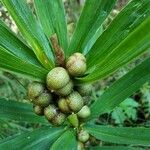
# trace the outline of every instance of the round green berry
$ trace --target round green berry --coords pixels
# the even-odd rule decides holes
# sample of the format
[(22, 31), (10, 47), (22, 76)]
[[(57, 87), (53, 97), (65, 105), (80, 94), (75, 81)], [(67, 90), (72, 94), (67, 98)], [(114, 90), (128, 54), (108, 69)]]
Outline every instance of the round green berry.
[(82, 108), (77, 114), (79, 118), (83, 118), (84, 119), (90, 116), (91, 112), (89, 107), (85, 105), (85, 106), (82, 107)]
[(53, 69), (48, 73), (47, 78), (47, 87), (51, 90), (57, 90), (63, 88), (70, 80), (69, 76), (67, 72), (64, 68), (60, 67), (57, 67)]
[(52, 101), (52, 97), (51, 93), (49, 93), (45, 91), (44, 93), (43, 93), (38, 97), (33, 100), (33, 103), (40, 106), (45, 107), (49, 105)]
[(55, 116), (54, 117), (51, 122), (52, 124), (56, 126), (60, 126), (61, 125), (65, 122), (66, 118), (65, 114), (61, 113), (59, 113)]
[(36, 98), (37, 97), (42, 93), (43, 93), (44, 89), (44, 88), (43, 84), (42, 84), (38, 82), (33, 82), (29, 84), (27, 90), (28, 96), (30, 100), (31, 98), (31, 100)]
[(44, 109), (41, 107), (36, 105), (34, 106), (33, 107), (34, 113), (40, 116), (44, 115)]
[(83, 54), (79, 53), (76, 53), (74, 54), (73, 55), (69, 57), (68, 61), (66, 63), (66, 67), (70, 75), (76, 77), (83, 76), (85, 74), (87, 66), (86, 68), (86, 60)]
[(84, 143), (88, 141), (89, 137), (90, 137), (88, 132), (85, 130), (81, 130), (78, 134), (78, 139), (79, 141)]
[(82, 142), (78, 141), (77, 150), (84, 150), (84, 144)]
[(60, 98), (58, 102), (58, 106), (60, 110), (64, 113), (70, 113), (70, 110), (66, 99), (64, 98)]
[(58, 110), (55, 105), (50, 105), (44, 109), (44, 114), (46, 118), (50, 121), (58, 114), (57, 110)]
[(72, 92), (71, 94), (67, 96), (67, 102), (70, 109), (74, 112), (78, 112), (83, 106), (83, 99), (79, 93), (77, 92)]
[(72, 91), (73, 89), (73, 85), (72, 81), (70, 81), (66, 84), (67, 85), (62, 88), (56, 91), (55, 90), (56, 94), (57, 94), (61, 96), (65, 96), (69, 95)]
[(77, 86), (77, 90), (82, 96), (86, 96), (91, 94), (92, 92), (92, 88), (93, 88), (92, 84), (83, 84), (85, 85)]

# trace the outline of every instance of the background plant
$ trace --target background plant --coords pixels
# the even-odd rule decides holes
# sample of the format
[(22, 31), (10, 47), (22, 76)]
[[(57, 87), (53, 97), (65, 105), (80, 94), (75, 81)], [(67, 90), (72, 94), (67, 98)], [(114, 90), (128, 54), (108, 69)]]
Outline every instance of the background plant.
[[(148, 50), (149, 44), (149, 37), (150, 37), (148, 28), (149, 22), (149, 12), (148, 8), (149, 2), (145, 1), (142, 2), (138, 1), (134, 1), (129, 4), (112, 23), (104, 33), (99, 37), (101, 29), (101, 23), (104, 21), (108, 14), (99, 15), (99, 10), (104, 11), (107, 4), (103, 3), (103, 5), (98, 5), (96, 14), (91, 14), (92, 8), (93, 5), (88, 5), (89, 1), (88, 1), (82, 14), (73, 37), (68, 51), (65, 51), (65, 37), (61, 40), (60, 45), (64, 49), (66, 56), (68, 56), (77, 50), (86, 54), (88, 67), (87, 76), (83, 78), (77, 78), (76, 83), (84, 83), (91, 82), (104, 77), (125, 64), (129, 61), (145, 51)], [(30, 45), (34, 50), (38, 58), (42, 63), (45, 68), (41, 66), (37, 60), (33, 57), (33, 53), (29, 53), (28, 47), (24, 46), (22, 42), (15, 38), (9, 30), (1, 22), (1, 32), (6, 32), (1, 35), (1, 67), (10, 71), (13, 71), (33, 78), (33, 80), (43, 81), (49, 69), (44, 69), (53, 66), (53, 59), (51, 55), (47, 58), (47, 55), (44, 55), (44, 59), (47, 59), (51, 58), (48, 65), (42, 62), (43, 58), (43, 52), (39, 53), (38, 48), (49, 48), (48, 44), (42, 44), (39, 34), (44, 34), (42, 33), (37, 33), (34, 20), (31, 16), (33, 24), (28, 20), (23, 19), (25, 14), (21, 14), (21, 18), (15, 18), (17, 13), (16, 9), (23, 8), (27, 9), (23, 6), (18, 8), (16, 4), (15, 8), (7, 4), (12, 2), (10, 1), (6, 1), (6, 6), (14, 18), (20, 28), (20, 30), (30, 42)], [(113, 85), (91, 106), (92, 112), (91, 118), (93, 118), (112, 109), (131, 94), (140, 88), (142, 84), (149, 80), (149, 59), (148, 59)], [(142, 136), (144, 140), (136, 139), (135, 136), (128, 134), (124, 135), (124, 139), (120, 139), (105, 137), (105, 134), (100, 132), (106, 131), (110, 134), (114, 135), (112, 128), (92, 125), (85, 125), (86, 130), (99, 139), (109, 142), (131, 144), (149, 145), (149, 129), (134, 129), (130, 130), (130, 128), (119, 128), (123, 132), (116, 133), (119, 129), (114, 129), (114, 131), (119, 137), (121, 133), (129, 131), (129, 133), (142, 130), (143, 134), (138, 136)], [(18, 116), (11, 116), (8, 111), (6, 114), (2, 114), (3, 118), (14, 119), (26, 121), (35, 121), (39, 122), (37, 115), (35, 120), (32, 113), (29, 113), (29, 105), (26, 107), (27, 111), (24, 112), (21, 110), (16, 111), (16, 113), (20, 112), (23, 116), (18, 118)], [(30, 140), (24, 141), (20, 147), (24, 145), (26, 141), (28, 144), (26, 149), (34, 144), (36, 136), (28, 136)], [(67, 133), (62, 136), (60, 141), (72, 137), (73, 132), (67, 130)], [(5, 102), (1, 105), (6, 108), (10, 111), (10, 106), (13, 107), (13, 104), (9, 102)], [(90, 16), (94, 20), (83, 19), (87, 8), (86, 16)], [(47, 141), (48, 145), (44, 144), (43, 147), (49, 146), (51, 141), (56, 139), (48, 139)], [(42, 134), (46, 139), (46, 130), (50, 130), (49, 128), (44, 130)], [(40, 136), (40, 130), (33, 132), (33, 134)], [(2, 144), (5, 146), (10, 145), (12, 140)], [(14, 103), (14, 106), (18, 108), (24, 105)], [(61, 144), (57, 140), (55, 148)], [(92, 17), (98, 15), (99, 19), (97, 21), (94, 17)], [(127, 135), (134, 139), (129, 141), (129, 137), (127, 139)], [(54, 29), (57, 34), (61, 34), (61, 32), (57, 33), (58, 29)], [(133, 20), (129, 23), (129, 16)], [(30, 38), (35, 34), (35, 39)], [(22, 4), (22, 2), (18, 2), (18, 6)], [(106, 10), (109, 12), (112, 6)], [(18, 53), (21, 47), (22, 53)], [(59, 21), (60, 23), (60, 16), (57, 16)], [(82, 30), (83, 35), (80, 34), (80, 30)], [(70, 141), (71, 143), (76, 145), (75, 142)], [(36, 37), (40, 42), (36, 42)], [(60, 129), (60, 134), (64, 131)], [(53, 134), (49, 137), (48, 138), (54, 137)], [(51, 29), (44, 28), (46, 31)], [(25, 24), (26, 28), (31, 30), (25, 30)], [(15, 139), (18, 142), (19, 137)], [(91, 1), (94, 3), (98, 3), (95, 1)], [(131, 9), (135, 6), (135, 10)], [(31, 23), (27, 24), (27, 20)], [(43, 26), (46, 24), (44, 20)], [(119, 37), (117, 39), (112, 36)], [(55, 132), (55, 128), (51, 130)], [(45, 32), (46, 36), (49, 33)], [(143, 131), (144, 130), (147, 132), (145, 134)], [(94, 132), (92, 127), (96, 130)], [(28, 135), (21, 135), (26, 137)], [(114, 33), (117, 29), (118, 32)], [(31, 141), (32, 137), (34, 142)], [(33, 34), (32, 31), (36, 31)], [(31, 114), (30, 117), (27, 115)], [(85, 25), (85, 20), (87, 21)], [(94, 24), (95, 26), (91, 28)], [(137, 35), (142, 35), (137, 37)], [(46, 43), (46, 38), (44, 38)], [(11, 44), (13, 39), (13, 44)], [(27, 116), (25, 117), (25, 112)], [(107, 99), (107, 102), (104, 100)], [(58, 28), (63, 29), (65, 28)]]

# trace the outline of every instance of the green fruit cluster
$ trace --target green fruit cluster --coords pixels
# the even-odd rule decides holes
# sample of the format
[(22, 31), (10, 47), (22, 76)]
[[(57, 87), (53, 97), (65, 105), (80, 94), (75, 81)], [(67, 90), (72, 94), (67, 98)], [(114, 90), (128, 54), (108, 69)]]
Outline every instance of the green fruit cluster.
[(66, 68), (60, 67), (56, 67), (50, 71), (47, 75), (46, 80), (46, 84), (44, 85), (38, 82), (34, 82), (28, 85), (28, 96), (31, 102), (33, 103), (34, 107), (33, 106), (34, 112), (38, 115), (45, 115), (46, 119), (51, 123), (54, 125), (60, 125), (64, 123), (67, 117), (71, 114), (76, 114), (77, 118), (82, 119), (84, 119), (90, 116), (90, 110), (88, 106), (84, 104), (83, 96), (85, 96), (91, 93), (91, 89), (92, 89), (91, 85), (85, 85), (75, 86), (73, 81), (75, 77), (80, 77), (85, 75), (86, 69), (86, 60), (84, 56), (80, 53), (75, 53), (71, 56), (70, 56), (66, 62)]

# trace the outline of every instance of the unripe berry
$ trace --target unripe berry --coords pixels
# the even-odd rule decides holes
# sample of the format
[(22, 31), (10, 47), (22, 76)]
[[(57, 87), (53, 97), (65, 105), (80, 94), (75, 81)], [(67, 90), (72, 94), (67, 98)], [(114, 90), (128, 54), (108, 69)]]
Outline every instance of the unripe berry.
[(74, 76), (75, 77), (83, 76), (85, 74), (86, 70), (86, 60), (83, 54), (79, 53), (74, 53), (73, 55), (69, 57), (67, 62), (66, 63), (66, 67), (70, 75)]
[(43, 84), (42, 84), (38, 82), (33, 82), (29, 84), (28, 87), (28, 91), (27, 89), (28, 95), (28, 96), (31, 100), (37, 97), (42, 93), (43, 93), (44, 89), (44, 88)]
[(69, 95), (72, 91), (73, 87), (73, 85), (72, 81), (69, 81), (64, 87), (56, 91), (56, 95), (57, 94), (61, 96), (65, 96)]
[(92, 88), (94, 87), (90, 84), (83, 84), (85, 85), (77, 86), (77, 90), (82, 96), (86, 96), (91, 94), (92, 92)]
[(61, 125), (65, 122), (66, 116), (62, 113), (58, 113), (52, 120), (52, 124), (56, 126), (60, 126)]
[(74, 112), (78, 112), (83, 106), (83, 99), (79, 93), (77, 92), (72, 92), (71, 94), (67, 96), (67, 102), (70, 109)]
[(90, 116), (91, 112), (89, 107), (85, 105), (86, 106), (83, 106), (81, 110), (77, 113), (78, 117), (85, 119), (86, 118)]
[(33, 100), (33, 102), (36, 106), (37, 105), (44, 107), (48, 106), (52, 101), (52, 97), (51, 93), (49, 93), (45, 91), (44, 93), (43, 93), (38, 97)]
[(84, 144), (82, 142), (78, 141), (77, 150), (84, 150)]
[(50, 121), (56, 116), (58, 112), (57, 111), (57, 110), (56, 106), (52, 105), (50, 105), (44, 109), (44, 114), (46, 118)]
[(53, 69), (48, 73), (47, 78), (47, 87), (51, 90), (57, 90), (63, 88), (70, 80), (69, 76), (67, 72), (64, 68), (60, 67), (57, 67)]
[(44, 109), (41, 107), (36, 105), (34, 106), (33, 107), (34, 113), (40, 116), (44, 115)]
[(70, 113), (70, 110), (66, 99), (65, 98), (61, 98), (60, 100), (59, 98), (58, 105), (59, 109), (64, 113)]
[(78, 139), (80, 142), (84, 142), (83, 143), (88, 141), (89, 137), (89, 133), (87, 131), (83, 130), (81, 130), (78, 134)]

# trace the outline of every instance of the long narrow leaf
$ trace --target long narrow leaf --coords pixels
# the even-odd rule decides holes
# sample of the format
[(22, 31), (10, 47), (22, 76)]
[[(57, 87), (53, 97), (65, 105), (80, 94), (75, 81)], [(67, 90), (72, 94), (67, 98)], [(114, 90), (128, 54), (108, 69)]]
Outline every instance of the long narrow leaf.
[(150, 1), (144, 0), (143, 1), (137, 0), (132, 0), (119, 14), (113, 21), (105, 32), (99, 38), (87, 56), (90, 63), (89, 62), (88, 66), (91, 67), (97, 63), (100, 63), (113, 49), (124, 39), (140, 24), (150, 15), (149, 5), (150, 7)]
[(45, 78), (48, 72), (47, 70), (46, 70), (42, 67), (40, 67), (36, 65), (30, 63), (17, 57), (9, 52), (5, 49), (0, 46), (0, 68), (16, 73), (17, 73), (21, 75), (26, 76), (30, 78), (34, 78), (34, 80), (45, 81)]
[(87, 54), (88, 63), (89, 61), (88, 66), (89, 68), (93, 67), (93, 65), (100, 63), (101, 63), (102, 60), (113, 51), (114, 51), (115, 47), (117, 47), (120, 42), (124, 39), (140, 24), (150, 15), (149, 5), (150, 7), (150, 1), (144, 0), (143, 1), (137, 0), (133, 0), (124, 8), (114, 20), (105, 32), (99, 38), (92, 48), (88, 55)]
[(138, 127), (133, 128), (129, 127), (111, 127), (107, 126), (93, 125), (88, 125), (84, 128), (89, 131), (89, 133), (97, 138), (97, 139), (108, 142), (122, 144), (128, 144), (137, 145), (150, 146), (150, 128)]
[(65, 12), (62, 0), (55, 0), (53, 1), (49, 0), (45, 0), (43, 3), (43, 0), (34, 0), (35, 5), (37, 14), (45, 32), (45, 33), (49, 39), (53, 33), (55, 33), (57, 34), (60, 46), (65, 50), (68, 48), (67, 29), (67, 25), (65, 16)]
[[(72, 38), (71, 43), (68, 50), (67, 54), (72, 54), (72, 53), (77, 51), (82, 52), (84, 52), (85, 55), (89, 49), (89, 47), (87, 50), (86, 44), (87, 46), (88, 42), (91, 42), (91, 39), (101, 27), (102, 22), (104, 21), (110, 12), (114, 5), (116, 1), (117, 0), (104, 0), (106, 1), (100, 0), (86, 0), (85, 5), (83, 9), (82, 13), (79, 20), (74, 34)], [(94, 44), (92, 41), (91, 45)]]
[(3, 47), (13, 54), (27, 61), (29, 61), (29, 62), (40, 66), (40, 64), (37, 60), (35, 55), (31, 49), (24, 44), (26, 43), (24, 43), (19, 39), (17, 37), (4, 23), (0, 20), (0, 46)]
[(52, 52), (48, 41), (40, 25), (36, 20), (32, 13), (32, 12), (29, 7), (25, 1), (26, 0), (2, 0), (2, 1), (13, 18), (22, 34), (32, 48), (34, 52), (39, 60), (46, 68), (51, 69), (54, 65), (54, 60)]
[(96, 147), (91, 147), (90, 150), (145, 150), (141, 148), (136, 148), (128, 146), (94, 146)]
[[(76, 150), (77, 148), (77, 143), (74, 133), (68, 130), (68, 132), (67, 130), (64, 134), (63, 132), (63, 135), (56, 140), (56, 142), (54, 142), (54, 143), (50, 149), (53, 150), (59, 150), (63, 148), (63, 150)], [(63, 146), (62, 148), (62, 144), (63, 142)]]
[(15, 101), (11, 100), (3, 99), (5, 98), (0, 98), (0, 118), (4, 120), (14, 120), (24, 122), (38, 123), (42, 124), (46, 124), (48, 123), (44, 117), (38, 116), (33, 113), (33, 109), (32, 105), (25, 103)]
[(94, 70), (90, 70), (92, 71), (85, 77), (80, 79), (82, 83), (83, 82), (91, 82), (107, 76), (111, 73), (113, 72), (130, 61), (138, 56), (144, 52), (149, 49), (150, 45), (150, 32), (149, 28), (150, 24), (150, 17), (149, 17), (139, 26), (125, 39), (114, 49), (111, 51), (109, 53), (106, 57), (101, 60), (99, 60), (99, 64), (94, 63), (96, 64), (93, 67)]
[(49, 150), (52, 143), (65, 131), (63, 130), (65, 129), (61, 128), (44, 127), (37, 129), (31, 132), (23, 133), (14, 138), (6, 140), (5, 138), (4, 142), (0, 140), (0, 147), (1, 149), (14, 150), (18, 150), (22, 149), (29, 150), (41, 150), (41, 149), (45, 150)]
[(144, 61), (144, 62), (128, 73), (120, 79), (114, 83), (111, 87), (107, 89), (101, 97), (91, 105), (91, 111), (92, 113), (90, 117), (91, 118), (98, 116), (101, 114), (105, 113), (113, 109), (117, 106), (134, 92), (138, 90), (145, 82), (149, 82), (150, 80), (150, 58)]

